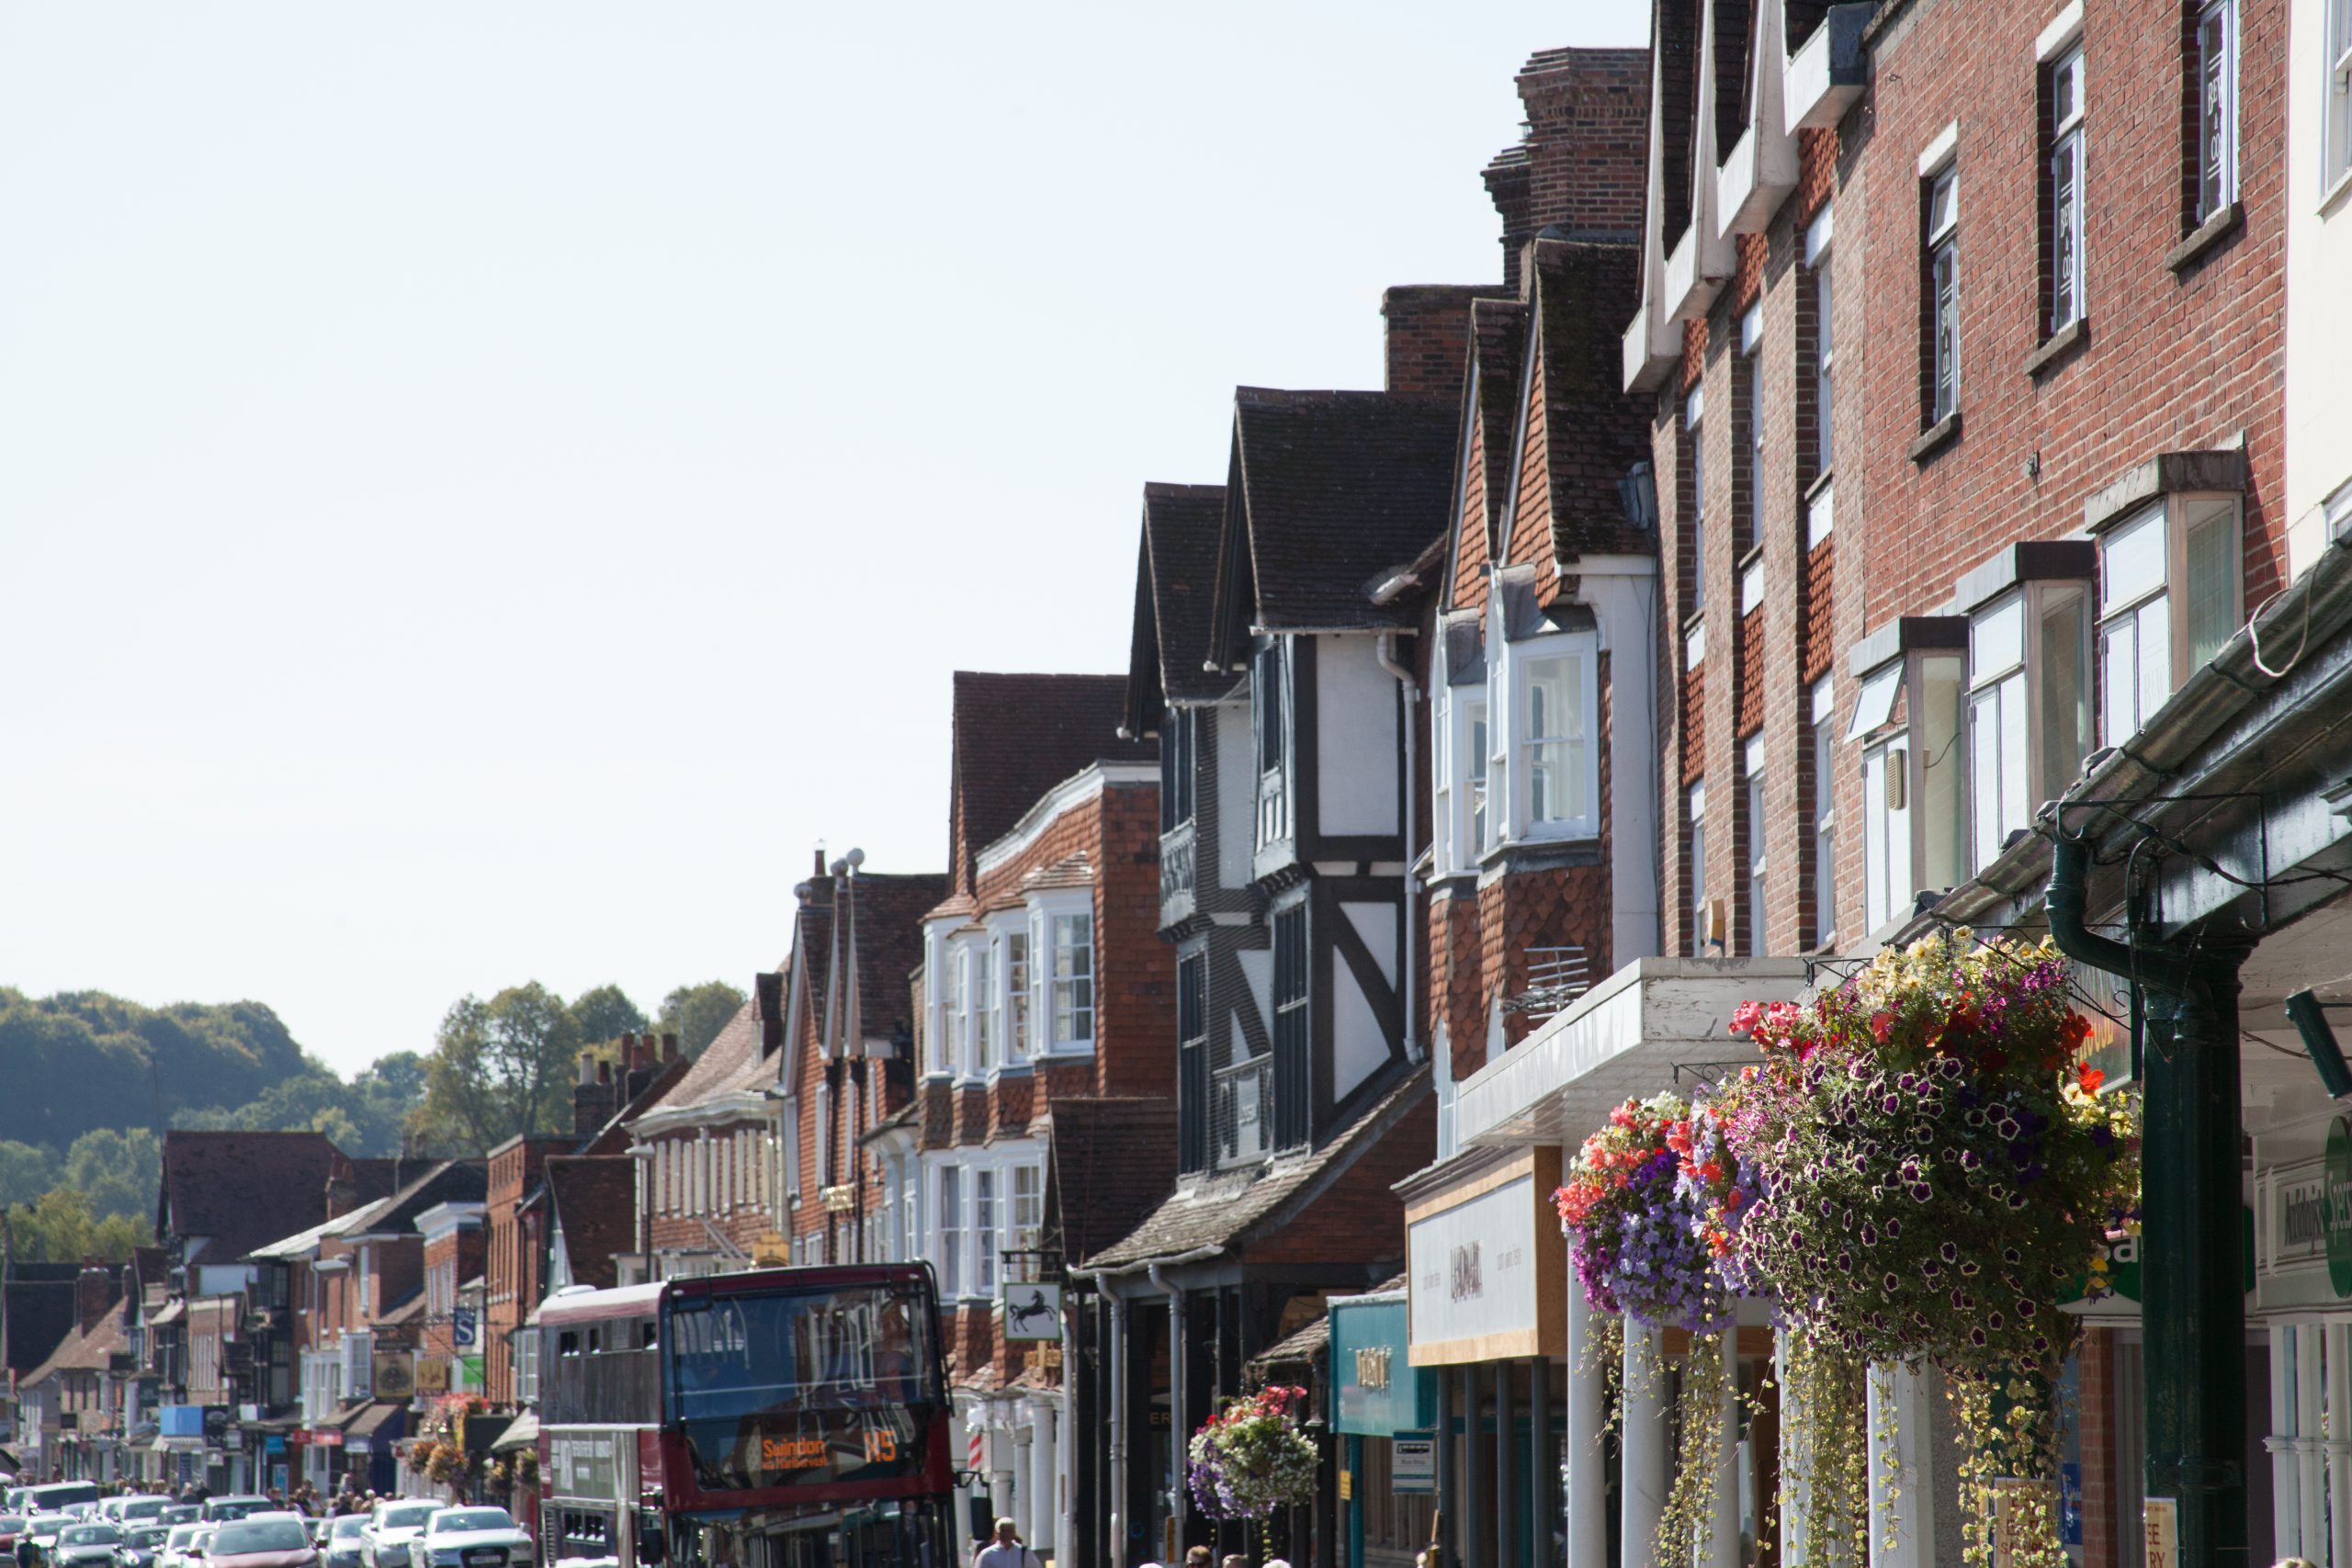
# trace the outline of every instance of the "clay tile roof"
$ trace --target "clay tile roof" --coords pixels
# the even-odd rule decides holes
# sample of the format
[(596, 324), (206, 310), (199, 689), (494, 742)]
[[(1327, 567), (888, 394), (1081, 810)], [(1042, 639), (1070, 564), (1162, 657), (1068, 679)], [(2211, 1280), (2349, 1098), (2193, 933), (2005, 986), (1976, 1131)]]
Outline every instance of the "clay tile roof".
[(911, 998), (907, 976), (922, 961), (923, 919), (947, 892), (948, 879), (944, 874), (862, 874), (842, 882), (834, 897), (842, 929), (835, 940), (852, 943), (862, 1037), (868, 1042), (912, 1037)]
[(1238, 388), (1224, 544), (1216, 599), (1217, 658), (1229, 666), (1238, 660), (1252, 625), (1277, 630), (1371, 629), (1400, 624), (1404, 611), (1374, 605), (1370, 595), (1380, 577), (1410, 562), (1445, 529), (1453, 490), (1459, 409), (1455, 397), (1360, 391), (1287, 391)]
[(1182, 485), (1155, 482), (1145, 485), (1128, 682), (1127, 716), (1130, 728), (1139, 735), (1156, 728), (1159, 710), (1166, 701), (1213, 702), (1233, 684), (1233, 677), (1203, 669), (1212, 651), (1212, 621), (1219, 541), (1223, 531), (1227, 495), (1223, 485)]
[(1126, 682), (1121, 675), (1014, 674), (956, 671), (953, 679), (951, 811), (951, 891), (969, 897), (979, 849), (1006, 834), (1046, 791), (1098, 761), (1149, 762), (1158, 757), (1153, 741), (1120, 739)]
[(633, 1162), (626, 1156), (592, 1157), (553, 1156), (547, 1161), (548, 1185), (574, 1280), (605, 1289), (618, 1283), (615, 1254), (629, 1251), (634, 1243), (635, 1197)]
[(1170, 1099), (1054, 1098), (1050, 1098), (1052, 1181), (1067, 1258), (1081, 1259), (1125, 1236), (1166, 1198), (1174, 1185), (1178, 1166), (1176, 1102)]
[(175, 1129), (165, 1132), (156, 1225), (157, 1236), (209, 1237), (203, 1259), (221, 1263), (243, 1257), (254, 1247), (319, 1224), (327, 1218), (325, 1191), (330, 1169), (345, 1157), (325, 1136), (315, 1132), (201, 1132)]
[(1330, 1323), (1327, 1314), (1316, 1318), (1290, 1335), (1249, 1359), (1245, 1368), (1253, 1374), (1261, 1378), (1276, 1366), (1319, 1363), (1324, 1358), (1329, 1345)]
[(643, 1109), (676, 1110), (710, 1103), (741, 1091), (764, 1088), (775, 1082), (778, 1058), (765, 1055), (760, 1048), (760, 1035), (752, 1003), (747, 1000), (667, 1092)]
[(128, 1348), (120, 1301), (118, 1297), (85, 1334), (73, 1323), (41, 1364), (23, 1381), (30, 1384), (59, 1371), (107, 1370), (110, 1357)]
[[(1254, 1170), (1207, 1177), (1169, 1197), (1125, 1236), (1098, 1253), (1086, 1257), (1085, 1269), (1130, 1269), (1205, 1248), (1232, 1248), (1247, 1245), (1261, 1224), (1284, 1220), (1293, 1207), (1312, 1201), (1337, 1175), (1381, 1141), (1390, 1129), (1430, 1094), (1430, 1076), (1426, 1067), (1410, 1074), (1337, 1138), (1307, 1156), (1277, 1163), (1261, 1174)], [(1056, 1106), (1057, 1141), (1058, 1145), (1061, 1106)]]
[(1516, 300), (1481, 299), (1472, 304), (1472, 350), (1477, 367), (1476, 414), (1483, 438), (1484, 477), (1487, 553), (1490, 560), (1499, 554), (1508, 513), (1509, 476), (1517, 446), (1513, 439), (1521, 405), (1521, 372), (1527, 336), (1528, 306)]
[(1630, 318), (1639, 295), (1639, 252), (1634, 245), (1540, 238), (1533, 259), (1546, 412), (1546, 484), (1555, 553), (1564, 563), (1583, 553), (1642, 553), (1657, 549), (1656, 537), (1632, 526), (1618, 483), (1638, 463), (1650, 458), (1650, 401), (1622, 391), (1622, 342), (1610, 323)]
[(1050, 865), (1035, 869), (1023, 876), (1022, 886), (1024, 890), (1063, 888), (1091, 886), (1095, 878), (1090, 857), (1084, 851), (1079, 851)]

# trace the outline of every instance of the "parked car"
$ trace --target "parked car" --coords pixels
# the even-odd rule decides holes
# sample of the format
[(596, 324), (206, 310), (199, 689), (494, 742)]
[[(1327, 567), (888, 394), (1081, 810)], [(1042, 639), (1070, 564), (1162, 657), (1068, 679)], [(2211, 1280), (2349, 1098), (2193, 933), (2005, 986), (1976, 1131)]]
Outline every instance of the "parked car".
[(369, 1516), (362, 1514), (348, 1514), (320, 1520), (322, 1529), (322, 1548), (327, 1568), (364, 1568), (362, 1534), (369, 1521)]
[(60, 1482), (31, 1486), (24, 1489), (23, 1506), (28, 1513), (64, 1513), (67, 1505), (76, 1503), (96, 1504), (99, 1498), (98, 1487), (91, 1482)]
[(201, 1517), (206, 1521), (217, 1523), (243, 1519), (256, 1513), (280, 1511), (283, 1506), (266, 1496), (255, 1495), (231, 1495), (207, 1499), (202, 1505)]
[(79, 1523), (73, 1517), (62, 1513), (36, 1513), (28, 1517), (24, 1533), (31, 1537), (40, 1561), (46, 1565), (51, 1560), (50, 1554), (62, 1531)]
[(113, 1524), (103, 1522), (77, 1522), (62, 1529), (54, 1544), (44, 1552), (45, 1568), (114, 1568), (116, 1551), (124, 1542), (123, 1531)]
[(447, 1505), (434, 1499), (400, 1499), (378, 1503), (362, 1534), (362, 1558), (364, 1568), (411, 1568), (419, 1539), (432, 1516)]
[(160, 1515), (170, 1504), (169, 1498), (157, 1495), (132, 1494), (102, 1499), (98, 1506), (99, 1517), (107, 1521), (127, 1529), (130, 1526), (160, 1522)]
[(532, 1541), (503, 1506), (469, 1506), (439, 1508), (429, 1519), (420, 1548), (424, 1560), (415, 1568), (515, 1568), (533, 1563)]
[(0, 1512), (0, 1553), (12, 1552), (17, 1537), (23, 1530), (26, 1521), (23, 1514), (9, 1512)]
[(171, 1532), (171, 1527), (152, 1523), (132, 1523), (123, 1529), (124, 1541), (115, 1553), (116, 1568), (154, 1568), (155, 1559)]
[(205, 1568), (316, 1568), (320, 1555), (310, 1540), (300, 1515), (282, 1510), (261, 1511), (219, 1525), (205, 1553)]

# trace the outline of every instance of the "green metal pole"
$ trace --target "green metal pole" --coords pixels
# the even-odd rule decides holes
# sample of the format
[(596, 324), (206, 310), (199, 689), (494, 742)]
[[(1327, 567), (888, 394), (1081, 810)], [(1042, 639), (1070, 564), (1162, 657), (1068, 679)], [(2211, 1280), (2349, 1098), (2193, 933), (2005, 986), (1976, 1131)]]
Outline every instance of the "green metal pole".
[(1363, 1439), (1360, 1435), (1351, 1434), (1345, 1438), (1345, 1463), (1348, 1476), (1346, 1521), (1347, 1541), (1347, 1568), (1363, 1568), (1365, 1557), (1363, 1487)]

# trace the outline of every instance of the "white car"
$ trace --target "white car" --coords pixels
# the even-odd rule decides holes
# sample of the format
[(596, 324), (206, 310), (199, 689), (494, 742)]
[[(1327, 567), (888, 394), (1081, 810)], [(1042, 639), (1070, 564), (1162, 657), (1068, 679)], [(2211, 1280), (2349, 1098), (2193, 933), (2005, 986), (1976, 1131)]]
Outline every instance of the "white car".
[(408, 1568), (423, 1560), (416, 1552), (425, 1526), (433, 1515), (447, 1506), (440, 1500), (407, 1498), (379, 1502), (361, 1535), (362, 1558), (365, 1568)]
[(531, 1539), (503, 1507), (468, 1506), (442, 1508), (432, 1515), (422, 1541), (420, 1554), (413, 1568), (526, 1568), (534, 1562)]

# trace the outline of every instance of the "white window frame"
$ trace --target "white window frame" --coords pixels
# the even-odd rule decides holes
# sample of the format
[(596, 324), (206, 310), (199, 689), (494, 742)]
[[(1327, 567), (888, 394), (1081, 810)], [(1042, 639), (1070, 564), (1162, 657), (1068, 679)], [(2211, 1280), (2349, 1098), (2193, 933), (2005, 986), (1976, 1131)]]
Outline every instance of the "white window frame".
[(966, 1233), (964, 1224), (964, 1171), (960, 1164), (944, 1163), (935, 1168), (935, 1234), (934, 1253), (941, 1269), (940, 1290), (943, 1300), (951, 1301), (963, 1297), (966, 1275), (962, 1266)]
[(1809, 271), (1815, 309), (1815, 393), (1814, 468), (1815, 478), (1834, 472), (1834, 430), (1832, 415), (1834, 405), (1834, 256), (1832, 209), (1825, 207), (1808, 225), (1805, 237), (1805, 265)]
[(1739, 333), (1740, 357), (1745, 363), (1745, 409), (1747, 434), (1746, 458), (1748, 471), (1749, 497), (1747, 532), (1739, 546), (1742, 558), (1764, 540), (1766, 424), (1763, 403), (1764, 384), (1759, 303), (1749, 307), (1741, 319)]
[(1706, 885), (1706, 784), (1702, 778), (1686, 788), (1688, 828), (1686, 841), (1690, 893), (1690, 956), (1709, 957), (1709, 942), (1706, 934), (1708, 894)]
[[(2101, 692), (2099, 709), (2100, 745), (2118, 746), (2139, 729), (2199, 665), (2211, 659), (2244, 622), (2242, 497), (2230, 492), (2182, 492), (2160, 497), (2100, 533), (2100, 573), (2097, 643)], [(2136, 558), (2160, 563), (2161, 576), (2127, 578), (2120, 562)], [(2217, 587), (2209, 574), (2222, 572)]]
[(1034, 1010), (1031, 1005), (1031, 938), (1025, 913), (1018, 923), (1001, 932), (1004, 1021), (1003, 1036), (1008, 1066), (1024, 1063), (1034, 1053)]
[(1926, 228), (1927, 272), (1930, 324), (1928, 341), (1930, 400), (1927, 424), (1938, 424), (1959, 410), (1960, 343), (1957, 262), (1958, 198), (1956, 162), (1950, 158), (1925, 173), (1928, 220)]
[[(1261, 850), (1293, 837), (1289, 792), (1294, 773), (1293, 695), (1292, 661), (1283, 637), (1275, 637), (1252, 656), (1252, 771), (1257, 782), (1254, 845)], [(1274, 700), (1266, 700), (1270, 689)]]
[[(1865, 935), (1875, 935), (1895, 920), (1908, 919), (1918, 889), (1954, 886), (1962, 877), (1966, 862), (1965, 749), (1961, 743), (1967, 689), (1965, 649), (1917, 648), (1864, 675), (1846, 739), (1861, 743), (1864, 781)], [(1893, 717), (1899, 702), (1903, 716)]]
[(2352, 0), (2326, 0), (2326, 29), (2323, 45), (2323, 62), (2327, 75), (2323, 93), (2323, 114), (2319, 197), (2324, 207), (2352, 175)]
[(1748, 852), (1744, 872), (1747, 883), (1747, 953), (1750, 956), (1762, 956), (1767, 950), (1765, 941), (1769, 914), (1766, 844), (1766, 750), (1762, 733), (1749, 738), (1744, 744), (1744, 803)]
[(2079, 579), (2045, 579), (2024, 581), (1973, 611), (1971, 630), (1968, 725), (1971, 865), (1979, 872), (1991, 863), (2015, 832), (2030, 828), (2035, 810), (2070, 785), (2090, 744), (2092, 584)]
[(972, 1220), (974, 1294), (984, 1299), (993, 1299), (998, 1293), (1002, 1217), (999, 1206), (997, 1168), (982, 1164), (972, 1170), (973, 1194)]
[[(1495, 749), (1510, 753), (1513, 826), (1518, 837), (1530, 840), (1591, 839), (1600, 832), (1598, 642), (1595, 633), (1569, 633), (1524, 640), (1509, 646), (1507, 660), (1512, 699), (1506, 721), (1512, 730)], [(1537, 672), (1557, 663), (1566, 663), (1577, 707), (1575, 731), (1542, 736), (1532, 733)], [(1535, 818), (1537, 749), (1551, 750), (1565, 769), (1569, 801), (1581, 797), (1581, 812)]]
[(1690, 603), (1694, 610), (1703, 605), (1706, 566), (1704, 510), (1705, 491), (1703, 459), (1704, 420), (1704, 381), (1691, 387), (1684, 400), (1682, 427), (1692, 482), (1690, 530), (1693, 556), (1693, 568)]
[(2192, 37), (2194, 77), (2198, 116), (2195, 219), (2201, 225), (2237, 200), (2239, 139), (2239, 22), (2236, 0), (2209, 0), (2199, 9)]
[(1041, 1164), (1023, 1160), (1010, 1167), (1006, 1237), (1007, 1250), (1021, 1251), (1034, 1248), (1042, 1231), (1044, 1215), (1044, 1175)]
[(1489, 774), (1488, 684), (1454, 685), (1440, 638), (1432, 728), (1433, 821), (1436, 825), (1435, 864), (1439, 875), (1473, 870), (1488, 846), (1487, 781)]
[[(1036, 996), (1033, 1010), (1041, 1037), (1038, 1056), (1091, 1052), (1100, 1025), (1099, 938), (1091, 889), (1079, 889), (1035, 897), (1031, 901)], [(1064, 952), (1065, 921), (1085, 921), (1084, 972), (1065, 973)], [(1068, 1010), (1072, 1016), (1070, 1028), (1065, 1028), (1065, 995), (1073, 998)], [(1084, 1033), (1075, 1032), (1079, 1014), (1083, 1015)], [(1082, 1009), (1075, 1004), (1079, 994), (1086, 999)]]
[(997, 1040), (1002, 1023), (996, 965), (996, 944), (992, 936), (983, 936), (971, 942), (967, 951), (971, 1055), (971, 1070), (981, 1077), (994, 1073), (1001, 1065), (997, 1054)]
[(2084, 251), (2086, 224), (2086, 135), (2085, 124), (2085, 53), (2078, 40), (2050, 66), (2052, 116), (2047, 160), (2052, 182), (2050, 258), (2052, 272), (2052, 307), (2047, 330), (2052, 335), (2083, 319), (2086, 313), (2086, 271)]
[(1814, 872), (1814, 907), (1813, 946), (1827, 948), (1837, 940), (1837, 918), (1835, 721), (1836, 709), (1832, 677), (1825, 675), (1814, 683), (1810, 695), (1809, 754), (1814, 794), (1813, 842)]

